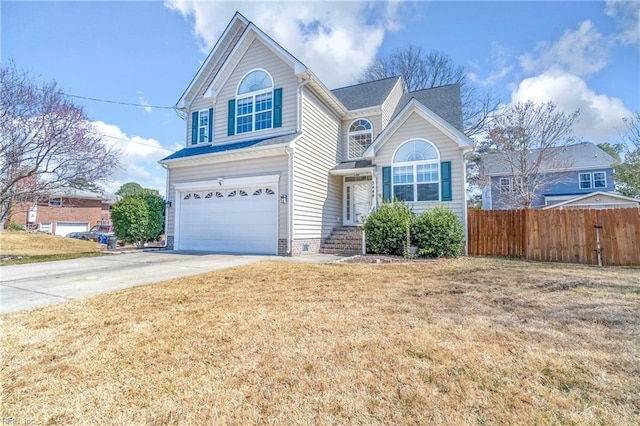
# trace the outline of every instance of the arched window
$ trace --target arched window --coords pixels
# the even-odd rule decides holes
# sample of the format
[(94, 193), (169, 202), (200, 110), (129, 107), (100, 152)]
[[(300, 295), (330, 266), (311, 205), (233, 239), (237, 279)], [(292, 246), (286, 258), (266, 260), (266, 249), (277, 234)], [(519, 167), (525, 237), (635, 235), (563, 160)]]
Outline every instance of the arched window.
[(348, 131), (348, 158), (359, 158), (363, 156), (365, 150), (371, 145), (373, 136), (373, 129), (371, 123), (365, 119), (358, 119), (351, 124)]
[(258, 69), (250, 72), (242, 79), (238, 86), (236, 97), (236, 130), (238, 134), (248, 132), (271, 128), (273, 127), (273, 81), (270, 75), (266, 71)]
[(440, 157), (437, 148), (427, 140), (415, 139), (406, 142), (397, 149), (393, 157), (392, 175), (393, 197), (399, 200), (406, 201), (438, 201), (440, 192)]

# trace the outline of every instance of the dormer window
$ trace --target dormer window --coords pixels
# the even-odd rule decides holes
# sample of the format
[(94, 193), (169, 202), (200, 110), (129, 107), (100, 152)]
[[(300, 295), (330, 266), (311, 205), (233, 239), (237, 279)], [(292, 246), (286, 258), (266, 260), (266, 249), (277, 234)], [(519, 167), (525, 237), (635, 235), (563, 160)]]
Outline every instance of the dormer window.
[(373, 129), (371, 123), (365, 119), (358, 119), (350, 125), (348, 133), (348, 158), (361, 158), (367, 148), (371, 145), (373, 137)]
[(241, 81), (237, 89), (236, 104), (236, 130), (237, 134), (273, 128), (273, 81), (270, 75), (264, 70), (255, 70), (248, 73)]

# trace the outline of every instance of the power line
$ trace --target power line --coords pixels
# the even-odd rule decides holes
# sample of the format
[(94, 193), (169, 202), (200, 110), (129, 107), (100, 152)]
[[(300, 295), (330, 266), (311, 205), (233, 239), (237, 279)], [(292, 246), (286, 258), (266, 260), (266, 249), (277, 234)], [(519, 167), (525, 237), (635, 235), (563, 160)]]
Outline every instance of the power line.
[(145, 146), (162, 150), (170, 152), (174, 152), (175, 150), (170, 149), (160, 146), (158, 146), (128, 139), (125, 139), (112, 136), (104, 134), (101, 134), (102, 137), (104, 137), (124, 142), (136, 144)]
[(88, 100), (98, 102), (108, 103), (113, 104), (131, 106), (144, 108), (163, 109), (167, 109), (176, 110), (176, 107), (148, 105), (148, 104), (133, 103), (117, 101), (88, 97), (66, 93), (67, 96), (75, 98)]

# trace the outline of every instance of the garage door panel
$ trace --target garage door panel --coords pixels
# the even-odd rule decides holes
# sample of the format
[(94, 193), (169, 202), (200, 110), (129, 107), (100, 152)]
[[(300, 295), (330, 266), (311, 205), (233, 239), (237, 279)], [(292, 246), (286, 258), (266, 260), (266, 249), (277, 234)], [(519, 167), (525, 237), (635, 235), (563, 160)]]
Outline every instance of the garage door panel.
[(55, 234), (61, 236), (65, 236), (72, 232), (85, 232), (89, 230), (89, 223), (83, 222), (57, 222), (56, 227)]
[(182, 193), (179, 226), (179, 241), (178, 248), (186, 250), (197, 250), (248, 253), (275, 254), (277, 250), (277, 198), (274, 190), (266, 188), (238, 188), (224, 191), (214, 190)]

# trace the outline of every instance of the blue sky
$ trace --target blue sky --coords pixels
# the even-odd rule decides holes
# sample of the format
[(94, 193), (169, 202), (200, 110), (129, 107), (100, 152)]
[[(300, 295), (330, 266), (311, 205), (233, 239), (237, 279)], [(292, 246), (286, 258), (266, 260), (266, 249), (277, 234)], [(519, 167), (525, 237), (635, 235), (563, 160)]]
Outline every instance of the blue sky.
[(469, 70), (469, 78), (482, 90), (490, 90), (505, 103), (532, 99), (536, 101), (552, 100), (567, 111), (580, 108), (582, 112), (577, 135), (594, 142), (609, 141), (622, 126), (622, 117), (640, 111), (640, 2), (611, 1), (531, 2), (264, 2), (122, 1), (100, 2), (1, 1), (1, 63), (10, 59), (42, 81), (56, 80), (67, 93), (79, 96), (135, 104), (131, 106), (77, 99), (102, 133), (123, 152), (123, 167), (105, 187), (112, 192), (129, 180), (165, 193), (165, 173), (156, 161), (185, 145), (186, 125), (174, 110), (149, 106), (173, 107), (237, 9), (313, 70), (331, 88), (352, 84), (378, 53), (387, 53), (411, 43), (426, 49), (443, 51)]

